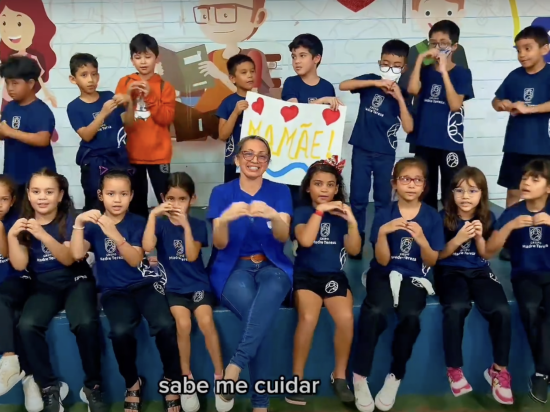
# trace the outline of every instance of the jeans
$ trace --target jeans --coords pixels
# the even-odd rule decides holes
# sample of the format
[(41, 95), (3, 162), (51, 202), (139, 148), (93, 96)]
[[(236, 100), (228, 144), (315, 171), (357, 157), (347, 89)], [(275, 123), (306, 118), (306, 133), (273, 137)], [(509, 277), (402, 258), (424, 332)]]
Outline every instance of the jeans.
[[(244, 324), (244, 332), (236, 351), (230, 362), (243, 370), (248, 364), (252, 384), (259, 380), (269, 379), (271, 343), (269, 333), (273, 322), (280, 307), (292, 285), (287, 274), (267, 261), (257, 264), (247, 260), (239, 260), (228, 279), (221, 296), (223, 305), (235, 314)], [(253, 408), (267, 408), (269, 404), (268, 395), (253, 392), (251, 401)]]

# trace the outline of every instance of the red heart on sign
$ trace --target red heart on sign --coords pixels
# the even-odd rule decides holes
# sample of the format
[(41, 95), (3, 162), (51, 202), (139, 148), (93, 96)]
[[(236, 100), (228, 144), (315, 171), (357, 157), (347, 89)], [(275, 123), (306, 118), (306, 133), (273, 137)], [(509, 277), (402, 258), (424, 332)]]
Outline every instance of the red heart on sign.
[(260, 96), (257, 101), (252, 104), (252, 110), (259, 114), (260, 115), (262, 114), (264, 107), (264, 101)]
[(286, 106), (281, 109), (281, 114), (285, 121), (286, 122), (290, 121), (297, 117), (299, 112), (299, 111), (298, 107), (293, 105), (294, 106)]
[(365, 8), (374, 2), (376, 0), (337, 0), (338, 2), (350, 10), (354, 12), (357, 12)]
[(323, 119), (324, 119), (327, 126), (328, 126), (336, 122), (340, 117), (340, 110), (336, 111), (329, 109), (325, 109), (322, 113)]

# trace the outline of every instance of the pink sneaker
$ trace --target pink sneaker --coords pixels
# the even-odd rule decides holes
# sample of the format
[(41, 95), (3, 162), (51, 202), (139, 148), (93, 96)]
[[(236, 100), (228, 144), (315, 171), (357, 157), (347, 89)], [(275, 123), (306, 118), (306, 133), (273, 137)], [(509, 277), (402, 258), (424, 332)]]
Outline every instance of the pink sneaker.
[(511, 374), (506, 370), (496, 371), (492, 366), (485, 371), (484, 375), (486, 380), (492, 387), (492, 394), (496, 401), (502, 404), (508, 405), (512, 405), (514, 401), (511, 389)]
[(463, 372), (461, 368), (447, 368), (447, 374), (452, 392), (455, 397), (463, 395), (472, 391), (472, 388), (465, 378)]

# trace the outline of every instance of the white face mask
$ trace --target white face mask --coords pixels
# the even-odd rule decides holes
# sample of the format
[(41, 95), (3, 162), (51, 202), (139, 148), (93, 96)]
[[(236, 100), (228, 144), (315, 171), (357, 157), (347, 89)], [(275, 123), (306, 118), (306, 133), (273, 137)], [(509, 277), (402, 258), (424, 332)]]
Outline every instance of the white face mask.
[[(398, 82), (401, 76), (401, 73), (397, 73), (397, 74), (392, 71), (391, 68), (385, 67), (381, 67), (379, 75), (385, 80), (390, 80), (396, 82)], [(384, 72), (383, 70), (388, 70)]]

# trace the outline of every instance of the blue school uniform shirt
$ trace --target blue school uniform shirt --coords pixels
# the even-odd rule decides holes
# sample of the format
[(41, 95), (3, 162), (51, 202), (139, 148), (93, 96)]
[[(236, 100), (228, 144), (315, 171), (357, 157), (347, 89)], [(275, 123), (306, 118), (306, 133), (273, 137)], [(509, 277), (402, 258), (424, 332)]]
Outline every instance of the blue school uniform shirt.
[[(0, 284), (5, 281), (11, 278), (16, 277), (28, 276), (27, 272), (23, 271), (18, 271), (13, 268), (10, 262), (8, 257), (5, 257), (0, 254)], [(14, 211), (9, 211), (2, 221), (6, 235), (12, 227), (14, 223), (18, 220), (19, 216)]]
[[(67, 267), (57, 260), (43, 243), (35, 238), (31, 236), (31, 246), (29, 249), (29, 263), (27, 267), (39, 277), (41, 274), (53, 271), (63, 270)], [(66, 220), (64, 234), (60, 232), (59, 224), (54, 221), (46, 225), (42, 226), (45, 231), (57, 241), (61, 243), (67, 242), (71, 240), (72, 233), (75, 220), (73, 216), (69, 216)]]
[[(193, 293), (199, 291), (203, 291), (210, 292), (210, 286), (208, 276), (206, 272), (202, 257), (202, 252), (199, 252), (198, 258), (192, 262), (188, 261), (186, 255), (184, 229), (180, 226), (175, 226), (166, 218), (158, 218), (156, 222), (156, 229), (155, 234), (157, 238), (156, 250), (160, 270), (165, 270), (167, 279), (166, 291), (182, 294)], [(208, 247), (208, 237), (206, 223), (193, 217), (188, 217), (194, 240), (200, 243), (202, 247)]]
[[(371, 262), (371, 267), (389, 272), (394, 270), (400, 273), (405, 277), (426, 277), (431, 267), (426, 267), (422, 261), (420, 248), (413, 238), (410, 233), (404, 230), (399, 230), (387, 236), (391, 257), (389, 264), (385, 267), (381, 265), (373, 258)], [(443, 250), (445, 246), (443, 223), (439, 214), (435, 209), (428, 205), (423, 203), (416, 217), (410, 221), (416, 222), (420, 225), (427, 240), (430, 246), (433, 250), (438, 252)], [(392, 204), (376, 213), (373, 223), (370, 239), (374, 249), (376, 244), (380, 228), (385, 224), (397, 218), (402, 218), (397, 202), (393, 202)]]
[(291, 76), (286, 79), (283, 86), (281, 99), (287, 101), (294, 98), (297, 99), (298, 103), (302, 103), (306, 104), (325, 97), (335, 97), (336, 95), (334, 87), (331, 83), (321, 77), (317, 85), (311, 86), (305, 83), (300, 76)]
[[(125, 108), (119, 107), (108, 116), (91, 141), (87, 142), (81, 139), (79, 149), (77, 153), (77, 164), (81, 164), (83, 159), (87, 153), (101, 151), (109, 152), (111, 151), (116, 152), (120, 151), (122, 155), (127, 155), (126, 148), (126, 135), (122, 118)], [(91, 124), (95, 118), (101, 111), (105, 102), (113, 99), (114, 93), (110, 91), (100, 91), (98, 101), (91, 103), (86, 103), (79, 97), (70, 102), (67, 107), (67, 114), (72, 128), (76, 131)]]
[[(238, 142), (240, 141), (243, 117), (242, 113), (237, 120), (231, 136), (226, 142), (225, 151), (225, 165), (234, 165), (234, 159)], [(234, 110), (236, 105), (239, 101), (246, 100), (246, 98), (234, 93), (223, 100), (218, 109), (216, 114), (218, 118), (228, 120)]]
[[(438, 265), (457, 267), (467, 269), (476, 269), (489, 266), (489, 262), (480, 256), (477, 250), (476, 244), (474, 239), (471, 239), (464, 243), (450, 256), (442, 260), (438, 261)], [(477, 216), (468, 221), (460, 219), (458, 221), (457, 230), (449, 230), (445, 225), (444, 228), (445, 244), (452, 240), (467, 222), (475, 221), (480, 219)], [(484, 231), (484, 235), (485, 240), (488, 240), (492, 233), (496, 219), (495, 215), (490, 211), (490, 226), (488, 230)], [(441, 218), (444, 222), (445, 216), (445, 212), (443, 209), (440, 213)]]
[[(546, 274), (550, 273), (550, 252), (549, 248), (550, 240), (550, 226), (544, 225), (528, 227), (512, 231), (507, 240), (506, 245), (510, 253), (512, 270), (511, 275), (512, 277), (524, 274)], [(534, 216), (536, 213), (531, 212), (527, 209), (526, 202), (522, 201), (506, 209), (498, 219), (495, 225), (495, 230), (500, 230), (509, 222), (522, 215)], [(547, 208), (541, 212), (550, 213), (550, 207), (545, 207)]]
[[(421, 72), (421, 90), (418, 97), (419, 103), (417, 120), (419, 124), (414, 128), (418, 130), (416, 145), (419, 146), (455, 152), (464, 150), (464, 123), (465, 115), (463, 106), (458, 112), (451, 111), (447, 98), (445, 87), (442, 76), (432, 65)], [(448, 73), (457, 95), (464, 95), (464, 102), (475, 97), (472, 84), (472, 75), (470, 70), (457, 65)]]
[[(32, 146), (7, 137), (4, 141), (4, 173), (13, 178), (17, 184), (24, 184), (30, 180), (32, 174), (44, 168), (56, 171), (56, 167), (51, 144), (44, 147)], [(23, 106), (15, 101), (9, 102), (1, 113), (1, 121), (5, 121), (7, 125), (16, 130), (23, 132), (30, 133), (46, 132), (53, 134), (55, 127), (55, 118), (50, 108), (41, 99), (37, 99), (30, 104)]]
[[(504, 141), (503, 152), (533, 155), (550, 155), (550, 113), (540, 113), (523, 115), (509, 116)], [(550, 101), (550, 66), (546, 65), (542, 70), (535, 74), (528, 74), (523, 67), (517, 68), (508, 75), (495, 93), (495, 97), (500, 100), (509, 100), (513, 103), (518, 102), (523, 102), (528, 106), (536, 106)]]
[[(347, 221), (341, 217), (333, 215), (329, 213), (325, 213), (322, 218), (319, 231), (312, 247), (303, 247), (299, 245), (294, 263), (294, 267), (295, 271), (303, 271), (315, 276), (321, 276), (329, 274), (342, 272), (347, 259), (347, 255), (344, 244), (344, 239), (348, 232), (348, 228)], [(297, 225), (307, 224), (315, 209), (311, 206), (302, 206), (295, 210), (292, 224), (292, 228), (295, 237), (295, 230)]]
[[(90, 243), (90, 251), (94, 253), (95, 258), (97, 286), (101, 292), (129, 288), (148, 283), (152, 283), (160, 280), (160, 276), (153, 272), (147, 264), (142, 263), (137, 267), (133, 267), (128, 264), (120, 254), (116, 245), (113, 240), (109, 238), (104, 234), (99, 225), (92, 223), (87, 223), (84, 230), (84, 239)], [(125, 239), (128, 244), (135, 247), (142, 247), (142, 240), (146, 224), (145, 218), (129, 213), (127, 213), (122, 221), (117, 224), (116, 228)]]
[[(358, 116), (349, 141), (349, 145), (371, 152), (394, 155), (397, 147), (397, 133), (401, 127), (400, 116), (400, 109), (398, 101), (378, 87), (369, 87), (351, 91), (360, 95), (360, 102)], [(373, 74), (367, 74), (354, 78), (354, 80), (364, 81), (371, 80), (371, 81), (380, 80), (381, 76)], [(406, 100), (407, 97), (406, 92), (402, 90), (403, 95)]]
[[(263, 218), (243, 217), (229, 224), (229, 242), (225, 248), (217, 251), (216, 258), (210, 265), (210, 278), (211, 284), (217, 296), (221, 297), (226, 282), (238, 261), (246, 238), (254, 239), (254, 247), (250, 243), (245, 247), (256, 248), (264, 255), (277, 267), (285, 272), (292, 282), (293, 274), (292, 262), (284, 253), (284, 244), (275, 239), (273, 235), (271, 222)], [(214, 187), (210, 198), (207, 218), (211, 221), (218, 218), (229, 208), (232, 203), (243, 202), (250, 204), (254, 201), (262, 201), (280, 213), (285, 213), (292, 216), (292, 200), (289, 189), (286, 185), (263, 179), (261, 189), (253, 196), (241, 191), (239, 179)]]

